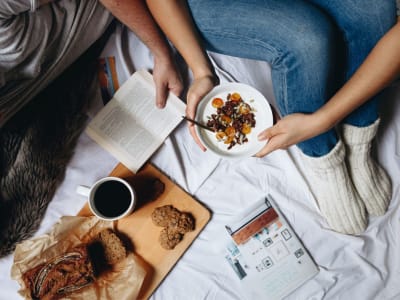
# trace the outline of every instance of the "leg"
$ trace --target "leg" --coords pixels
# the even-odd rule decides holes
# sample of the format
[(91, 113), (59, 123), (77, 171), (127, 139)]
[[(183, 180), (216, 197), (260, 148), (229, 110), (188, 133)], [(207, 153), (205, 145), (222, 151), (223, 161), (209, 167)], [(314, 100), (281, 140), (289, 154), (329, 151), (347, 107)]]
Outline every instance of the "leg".
[[(333, 63), (336, 53), (336, 38), (337, 32), (327, 16), (314, 6), (304, 1), (273, 0), (267, 1), (199, 1), (189, 0), (189, 5), (195, 22), (204, 39), (207, 49), (220, 53), (235, 56), (267, 61), (271, 64), (271, 72), (275, 95), (281, 115), (285, 115), (296, 112), (313, 112), (323, 105), (335, 88), (332, 84), (334, 76)], [(337, 138), (333, 130), (298, 145), (305, 154), (313, 156), (320, 156), (326, 154), (336, 145)]]
[(379, 119), (369, 126), (360, 127), (344, 124), (342, 133), (344, 141), (346, 145), (346, 161), (352, 180), (370, 215), (375, 216), (379, 216), (385, 214), (390, 202), (392, 194), (392, 188), (390, 179), (384, 169), (371, 157), (371, 150), (372, 142), (377, 132), (380, 120)]
[[(377, 132), (379, 124), (378, 113), (378, 97), (375, 97), (352, 113), (345, 119), (342, 132), (347, 151), (346, 155), (347, 165), (353, 182), (359, 194), (363, 200), (369, 213), (375, 216), (383, 215), (386, 211), (391, 198), (391, 183), (387, 174), (372, 157), (370, 152), (373, 140)], [(342, 31), (347, 45), (347, 62), (346, 79), (350, 77), (363, 61), (378, 41), (396, 22), (396, 11), (395, 2), (391, 0), (376, 1), (372, 0), (350, 0), (338, 1), (312, 0), (318, 5), (329, 11)]]
[[(314, 4), (327, 12), (333, 19), (343, 34), (346, 46), (346, 69), (343, 75), (345, 80), (349, 79), (364, 60), (378, 41), (396, 22), (396, 8), (395, 1), (391, 0), (382, 0), (378, 1), (372, 0), (344, 0), (338, 1), (316, 0), (309, 0)], [(356, 126), (367, 126), (373, 124), (378, 118), (377, 96), (372, 99), (363, 105), (348, 116), (345, 120), (346, 123)]]
[[(192, 14), (209, 50), (230, 55), (267, 61), (271, 64), (272, 78), (275, 95), (282, 115), (298, 112), (313, 112), (323, 105), (334, 90), (334, 72), (337, 32), (327, 16), (314, 6), (302, 1), (271, 0), (267, 1), (236, 1), (232, 4), (228, 1), (193, 1), (189, 3)], [(308, 168), (308, 178), (322, 214), (326, 217), (330, 227), (339, 232), (354, 234), (362, 232), (367, 224), (365, 208), (354, 189), (344, 161), (345, 152), (343, 143), (338, 140), (333, 130), (298, 145), (306, 155), (302, 155), (303, 161)], [(220, 12), (225, 12), (221, 17)]]

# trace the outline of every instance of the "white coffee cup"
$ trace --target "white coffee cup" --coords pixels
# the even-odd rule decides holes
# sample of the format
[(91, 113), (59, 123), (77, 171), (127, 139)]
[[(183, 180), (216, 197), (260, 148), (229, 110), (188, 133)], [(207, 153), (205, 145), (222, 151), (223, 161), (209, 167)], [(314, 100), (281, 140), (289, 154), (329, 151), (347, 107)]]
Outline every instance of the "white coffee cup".
[(136, 204), (136, 193), (130, 184), (125, 180), (118, 177), (104, 177), (96, 182), (90, 187), (82, 185), (77, 187), (77, 193), (88, 197), (88, 203), (90, 209), (94, 215), (103, 220), (112, 221), (120, 219), (132, 213)]

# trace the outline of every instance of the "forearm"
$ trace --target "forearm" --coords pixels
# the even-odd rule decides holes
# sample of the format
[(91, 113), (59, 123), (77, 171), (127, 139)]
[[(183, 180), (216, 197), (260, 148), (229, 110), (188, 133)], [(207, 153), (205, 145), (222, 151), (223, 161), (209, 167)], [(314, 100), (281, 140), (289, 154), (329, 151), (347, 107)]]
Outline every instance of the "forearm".
[(171, 53), (170, 48), (164, 36), (153, 19), (144, 0), (99, 0), (116, 18), (124, 24), (137, 35), (150, 50), (153, 53), (155, 60), (170, 59)]
[(324, 122), (323, 126), (329, 129), (358, 107), (367, 101), (379, 92), (394, 80), (400, 73), (400, 23), (398, 22), (378, 43), (364, 62), (344, 86), (319, 110), (315, 113), (316, 118)]
[(203, 49), (201, 40), (192, 19), (187, 6), (186, 1), (174, 0), (165, 0), (161, 1), (157, 0), (147, 0), (148, 7), (160, 26), (188, 64), (193, 73), (194, 77), (212, 76), (214, 75), (213, 68), (204, 49)]

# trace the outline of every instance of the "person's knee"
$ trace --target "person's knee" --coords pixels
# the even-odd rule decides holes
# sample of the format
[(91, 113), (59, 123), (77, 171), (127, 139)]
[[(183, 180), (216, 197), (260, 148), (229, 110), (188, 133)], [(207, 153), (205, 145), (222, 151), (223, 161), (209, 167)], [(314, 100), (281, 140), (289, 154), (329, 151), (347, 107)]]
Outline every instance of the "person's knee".
[(317, 24), (308, 24), (300, 28), (300, 32), (295, 33), (295, 36), (291, 37), (291, 49), (289, 49), (298, 60), (303, 60), (300, 62), (305, 63), (312, 64), (317, 62), (321, 62), (321, 60), (332, 59), (330, 54), (335, 52), (336, 38), (335, 30), (331, 24), (326, 23), (322, 26), (318, 26)]
[(325, 16), (321, 14), (314, 14), (314, 18), (310, 18), (294, 26), (292, 31), (286, 33), (287, 42), (280, 44), (287, 48), (280, 49), (281, 54), (276, 61), (271, 63), (276, 67), (283, 63), (283, 68), (292, 68), (295, 66), (304, 69), (304, 76), (315, 76), (323, 79), (319, 74), (324, 74), (330, 69), (330, 65), (336, 60), (337, 49), (340, 45), (339, 40), (339, 33), (333, 23)]

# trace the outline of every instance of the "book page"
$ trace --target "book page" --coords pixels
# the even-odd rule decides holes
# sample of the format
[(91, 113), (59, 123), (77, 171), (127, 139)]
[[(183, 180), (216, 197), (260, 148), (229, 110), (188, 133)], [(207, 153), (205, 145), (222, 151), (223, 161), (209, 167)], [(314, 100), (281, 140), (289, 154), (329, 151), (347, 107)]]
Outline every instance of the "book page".
[[(141, 164), (148, 159), (151, 155), (160, 145), (160, 141), (152, 136), (147, 130), (139, 125), (134, 118), (121, 108), (117, 103), (113, 102), (108, 105), (107, 110), (101, 111), (96, 117), (96, 122), (89, 125), (86, 131), (89, 136), (117, 158), (121, 162), (130, 169), (135, 172), (140, 168)], [(130, 124), (128, 127), (126, 124)]]
[(130, 80), (130, 84), (122, 92), (118, 91), (114, 97), (121, 105), (125, 111), (130, 112), (131, 115), (136, 116), (137, 121), (142, 127), (147, 129), (154, 137), (163, 140), (182, 119), (185, 107), (184, 103), (174, 95), (170, 94), (167, 100), (167, 106), (163, 109), (158, 109), (155, 105), (155, 87), (151, 75), (146, 72), (138, 71), (136, 80)]
[(136, 172), (157, 149), (163, 142), (177, 125), (182, 121), (182, 115), (184, 115), (185, 105), (180, 99), (173, 95), (169, 96), (167, 104), (164, 109), (158, 109), (155, 105), (155, 88), (152, 77), (147, 71), (139, 71), (134, 74), (124, 83), (111, 100), (95, 117), (89, 124), (86, 130), (88, 135), (107, 150), (132, 171)]

